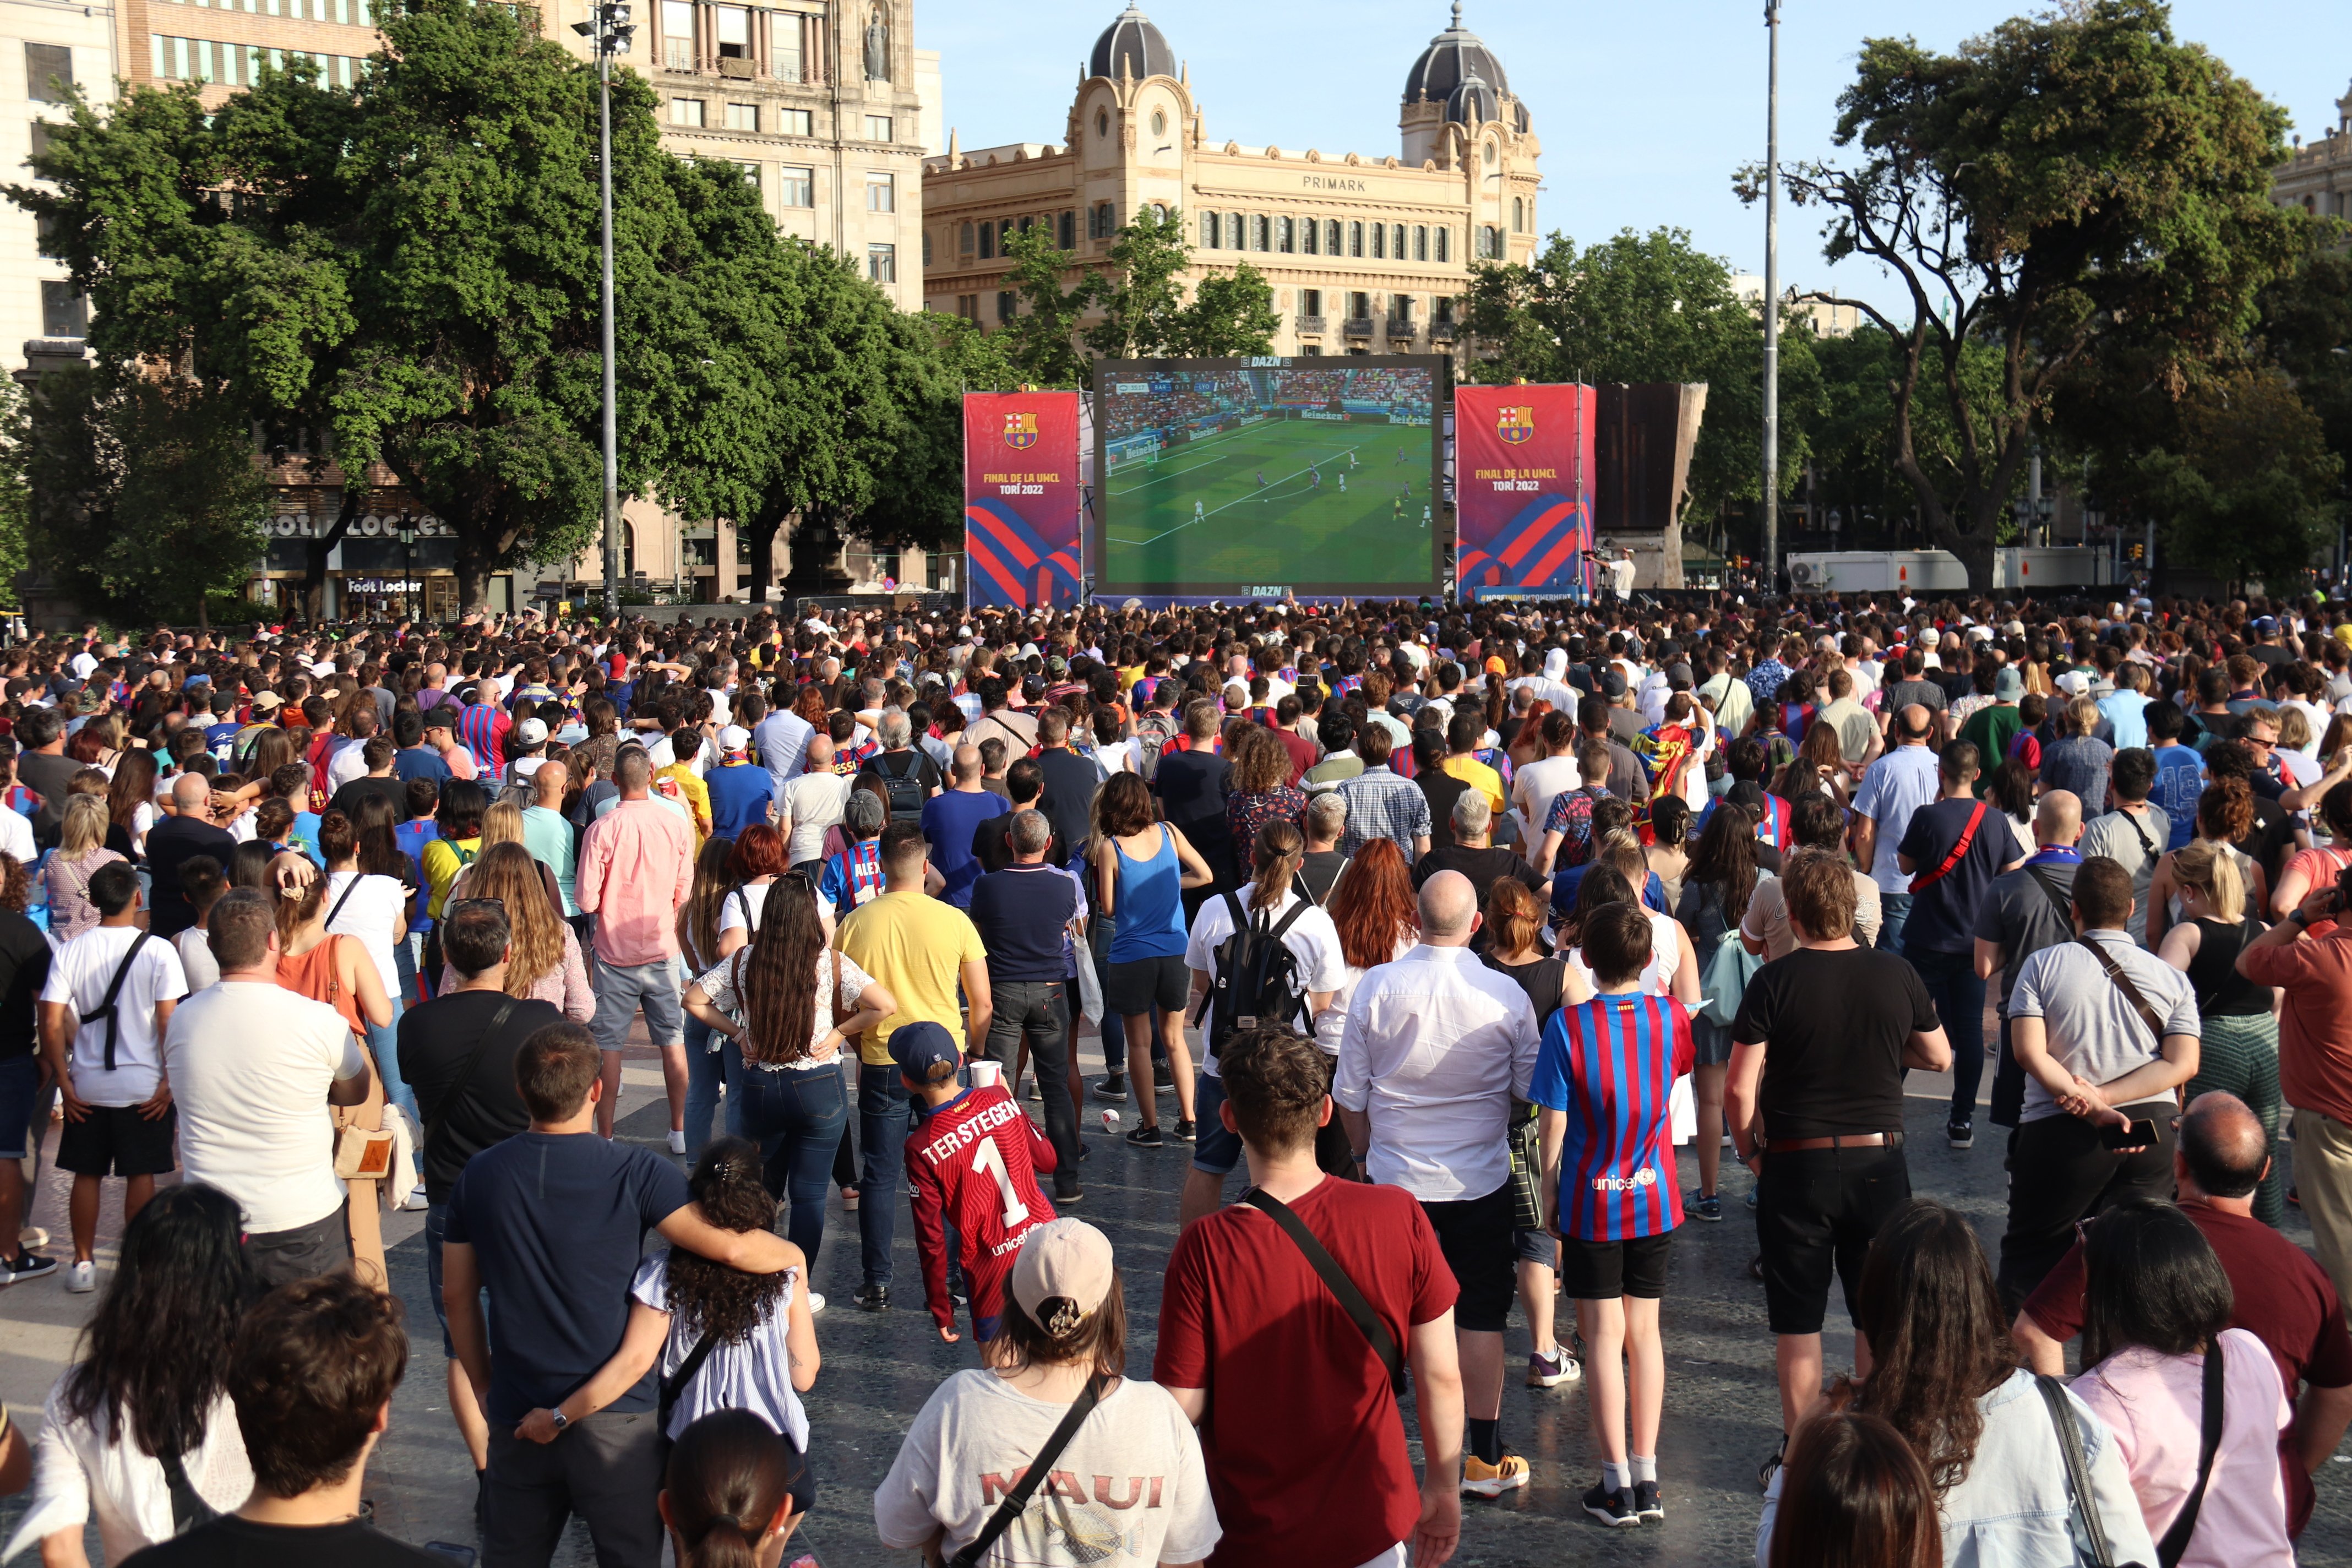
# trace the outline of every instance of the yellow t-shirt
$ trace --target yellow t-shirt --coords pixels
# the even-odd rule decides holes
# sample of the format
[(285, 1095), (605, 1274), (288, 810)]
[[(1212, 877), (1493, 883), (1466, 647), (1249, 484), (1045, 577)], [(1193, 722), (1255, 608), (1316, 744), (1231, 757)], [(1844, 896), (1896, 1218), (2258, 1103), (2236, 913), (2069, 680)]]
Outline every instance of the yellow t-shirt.
[(702, 779), (695, 775), (689, 764), (679, 763), (657, 771), (655, 774), (654, 789), (678, 801), (687, 806), (693, 826), (695, 851), (698, 856), (712, 820), (707, 786)]
[(861, 1037), (860, 1060), (869, 1066), (888, 1066), (887, 1040), (901, 1025), (919, 1021), (938, 1022), (961, 1040), (963, 1027), (958, 999), (961, 964), (983, 961), (986, 953), (975, 926), (962, 910), (917, 891), (887, 892), (852, 911), (837, 926), (835, 946), (888, 992), (900, 1009)]
[(429, 839), (423, 847), (421, 868), (428, 887), (427, 919), (440, 920), (451, 888), (460, 872), (478, 857), (481, 842), (479, 835), (456, 843), (443, 838)]
[(1473, 756), (1465, 754), (1447, 756), (1441, 764), (1441, 772), (1478, 790), (1488, 798), (1493, 813), (1499, 816), (1507, 807), (1499, 772)]

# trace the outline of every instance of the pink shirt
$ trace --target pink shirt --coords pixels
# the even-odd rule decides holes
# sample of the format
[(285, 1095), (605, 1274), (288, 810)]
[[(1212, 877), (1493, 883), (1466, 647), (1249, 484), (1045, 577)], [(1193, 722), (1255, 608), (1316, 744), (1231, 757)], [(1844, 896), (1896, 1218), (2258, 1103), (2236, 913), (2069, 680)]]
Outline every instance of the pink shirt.
[(582, 910), (597, 915), (593, 946), (599, 958), (615, 966), (634, 967), (676, 957), (675, 914), (689, 896), (695, 854), (691, 826), (683, 812), (645, 797), (622, 801), (586, 828), (575, 885), (575, 900)]
[[(2223, 1432), (2214, 1468), (2179, 1568), (2294, 1568), (2278, 1445), (2293, 1416), (2273, 1358), (2259, 1339), (2241, 1329), (2229, 1329), (2220, 1337), (2224, 1354)], [(2171, 1356), (2137, 1348), (2117, 1352), (2075, 1379), (2072, 1389), (2114, 1432), (2151, 1539), (2161, 1540), (2194, 1485), (2201, 1442), (2202, 1358), (2192, 1355)]]

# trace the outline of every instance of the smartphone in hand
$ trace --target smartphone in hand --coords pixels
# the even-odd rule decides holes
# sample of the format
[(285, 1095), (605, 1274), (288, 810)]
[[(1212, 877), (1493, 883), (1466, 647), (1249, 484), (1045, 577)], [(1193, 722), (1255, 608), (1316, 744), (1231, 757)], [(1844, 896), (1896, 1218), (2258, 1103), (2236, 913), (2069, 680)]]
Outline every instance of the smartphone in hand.
[(2105, 1149), (2118, 1152), (2153, 1147), (2158, 1144), (2158, 1137), (2154, 1120), (2142, 1118), (2122, 1125), (2109, 1124), (2102, 1129), (2102, 1143)]

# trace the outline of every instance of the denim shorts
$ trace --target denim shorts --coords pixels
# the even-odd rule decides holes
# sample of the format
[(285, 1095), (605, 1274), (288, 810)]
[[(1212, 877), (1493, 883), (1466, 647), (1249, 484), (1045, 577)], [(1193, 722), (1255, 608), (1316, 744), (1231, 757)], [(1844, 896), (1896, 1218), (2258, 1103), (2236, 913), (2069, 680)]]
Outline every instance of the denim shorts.
[(31, 1153), (29, 1126), (39, 1087), (39, 1058), (29, 1053), (0, 1061), (0, 1159), (22, 1159)]
[(1238, 1133), (1226, 1130), (1218, 1110), (1227, 1101), (1219, 1075), (1202, 1071), (1195, 1076), (1195, 1118), (1197, 1135), (1192, 1169), (1221, 1177), (1229, 1174), (1243, 1160), (1243, 1144)]

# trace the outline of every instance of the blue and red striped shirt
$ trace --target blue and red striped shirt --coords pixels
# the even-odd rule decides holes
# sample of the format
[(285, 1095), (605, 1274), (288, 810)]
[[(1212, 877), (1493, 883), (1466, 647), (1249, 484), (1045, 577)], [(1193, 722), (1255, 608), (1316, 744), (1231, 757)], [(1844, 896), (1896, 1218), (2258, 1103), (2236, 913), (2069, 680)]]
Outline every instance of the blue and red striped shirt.
[(1545, 1028), (1529, 1095), (1536, 1103), (1566, 1115), (1567, 1126), (1559, 1162), (1559, 1230), (1586, 1241), (1612, 1242), (1660, 1235), (1677, 1226), (1684, 1219), (1675, 1162), (1669, 1104), (1673, 1084), (1695, 1066), (1695, 1047), (1687, 1013), (1673, 997), (1630, 993), (1604, 995), (1556, 1012)]

